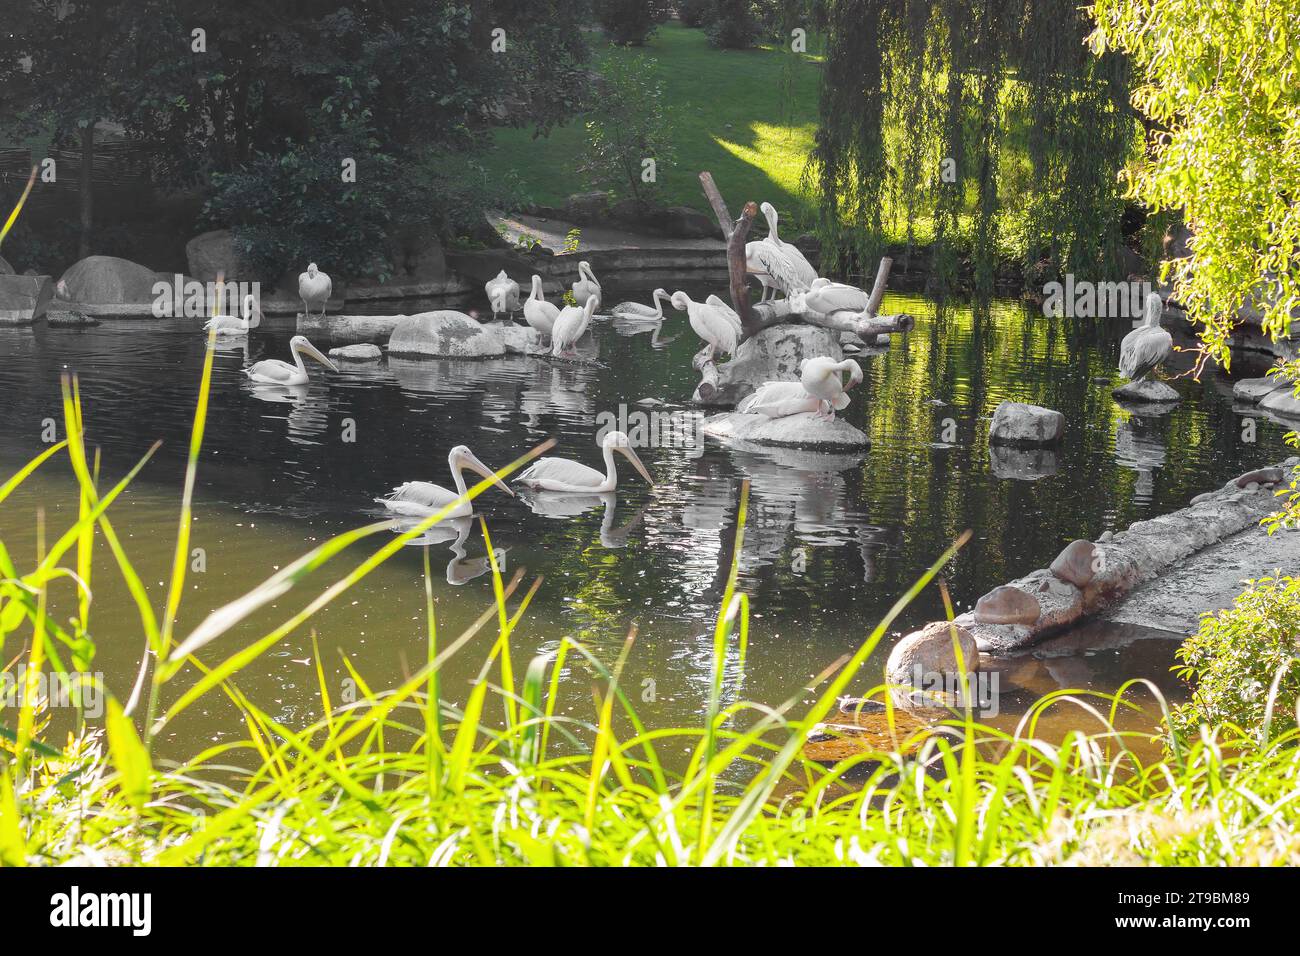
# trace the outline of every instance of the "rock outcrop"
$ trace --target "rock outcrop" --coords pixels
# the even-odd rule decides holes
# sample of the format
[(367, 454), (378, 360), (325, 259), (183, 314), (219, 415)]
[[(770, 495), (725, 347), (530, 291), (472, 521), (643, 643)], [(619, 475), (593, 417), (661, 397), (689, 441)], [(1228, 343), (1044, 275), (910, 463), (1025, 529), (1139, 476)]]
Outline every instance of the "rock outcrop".
[(732, 412), (718, 414), (705, 419), (701, 426), (702, 434), (724, 441), (746, 442), (758, 445), (819, 450), (846, 450), (866, 448), (870, 443), (868, 438), (862, 431), (840, 418), (829, 420), (816, 418), (815, 413), (807, 412), (774, 419), (762, 415)]
[(441, 310), (405, 317), (397, 322), (388, 343), (388, 350), (391, 355), (406, 357), (434, 357), (471, 359), (497, 357), (506, 354), (506, 345), (500, 332), (490, 324), (482, 324), (464, 313), (450, 310)]
[(717, 379), (714, 391), (706, 400), (698, 387), (694, 397), (695, 403), (733, 407), (764, 383), (771, 381), (794, 381), (798, 379), (800, 363), (805, 359), (825, 355), (839, 362), (843, 358), (838, 331), (801, 323), (784, 323), (768, 327), (741, 343), (732, 359), (717, 365)]
[(54, 297), (54, 284), (49, 276), (19, 276), (11, 275), (0, 275), (0, 325), (30, 325), (45, 315), (47, 309)]
[(1162, 405), (1179, 403), (1181, 399), (1177, 391), (1167, 384), (1155, 379), (1148, 378), (1134, 382), (1129, 382), (1112, 390), (1112, 394), (1116, 399), (1133, 404), (1151, 404)]
[(114, 305), (134, 305), (152, 303), (156, 296), (154, 289), (156, 283), (163, 280), (170, 285), (173, 276), (162, 276), (143, 266), (125, 259), (107, 256), (90, 256), (75, 263), (65, 272), (58, 283), (59, 297), (81, 304)]
[(1022, 447), (1044, 446), (1053, 444), (1059, 440), (1064, 430), (1064, 415), (1057, 411), (1025, 403), (1004, 401), (996, 408), (990, 424), (989, 443)]

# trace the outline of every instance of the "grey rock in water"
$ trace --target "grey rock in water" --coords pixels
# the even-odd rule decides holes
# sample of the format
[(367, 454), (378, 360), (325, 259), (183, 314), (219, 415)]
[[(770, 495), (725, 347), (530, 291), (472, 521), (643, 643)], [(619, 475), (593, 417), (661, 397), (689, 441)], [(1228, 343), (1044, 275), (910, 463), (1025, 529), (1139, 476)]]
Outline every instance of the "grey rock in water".
[(1095, 563), (1096, 557), (1096, 548), (1091, 541), (1081, 539), (1072, 542), (1054, 559), (1050, 566), (1050, 571), (1058, 578), (1074, 585), (1079, 588), (1084, 588), (1091, 582), (1096, 573)]
[(141, 265), (122, 258), (106, 256), (90, 256), (75, 263), (65, 271), (58, 284), (60, 295), (74, 302), (109, 305), (151, 303), (155, 300), (154, 285), (160, 281), (171, 282), (172, 277), (163, 277)]
[(53, 328), (67, 328), (94, 327), (100, 325), (100, 320), (77, 310), (52, 310), (46, 313), (46, 324)]
[(1016, 446), (1041, 446), (1053, 444), (1060, 439), (1064, 429), (1064, 415), (1057, 411), (1034, 405), (1016, 402), (1004, 401), (996, 408), (990, 424), (989, 443)]
[(840, 418), (832, 420), (818, 419), (814, 413), (809, 412), (773, 419), (763, 415), (732, 412), (712, 416), (704, 420), (701, 427), (702, 434), (722, 440), (732, 440), (770, 446), (826, 450), (866, 448), (870, 443), (868, 438), (862, 431)]
[(989, 447), (990, 468), (995, 477), (1003, 479), (1026, 480), (1030, 481), (1057, 475), (1059, 468), (1056, 450), (1046, 448), (1018, 447), (994, 444)]
[(1260, 377), (1239, 380), (1233, 384), (1233, 395), (1236, 400), (1246, 403), (1257, 403), (1271, 393), (1280, 389), (1287, 388), (1286, 383), (1275, 377)]
[(451, 310), (439, 310), (406, 317), (398, 322), (389, 340), (388, 349), (390, 355), (409, 357), (480, 358), (496, 357), (506, 354), (507, 349), (500, 331), (491, 324), (481, 324), (466, 314)]
[(1300, 419), (1300, 398), (1295, 397), (1293, 389), (1288, 386), (1270, 393), (1260, 401), (1259, 407), (1263, 410), (1291, 419)]
[(0, 275), (0, 326), (11, 325), (30, 325), (43, 316), (54, 297), (54, 286), (49, 276), (31, 276)]
[[(886, 664), (886, 677), (890, 684), (905, 688), (916, 687), (918, 675), (946, 675), (951, 678), (960, 673), (971, 673), (979, 668), (979, 652), (974, 636), (964, 626), (944, 621), (929, 623), (922, 628), (903, 637), (892, 649)], [(959, 667), (954, 645), (954, 632), (962, 657)]]
[(368, 343), (354, 344), (331, 348), (328, 353), (330, 357), (338, 360), (350, 362), (374, 362), (382, 359), (382, 350), (376, 345)]
[(1031, 625), (1037, 622), (1041, 613), (1040, 605), (1034, 597), (1024, 591), (1014, 587), (1005, 585), (996, 588), (978, 600), (974, 610), (974, 622), (984, 624), (1020, 624)]
[(795, 381), (799, 379), (800, 364), (803, 360), (819, 356), (827, 356), (838, 362), (843, 358), (838, 332), (802, 323), (784, 323), (764, 329), (738, 346), (734, 357), (717, 365), (717, 392), (705, 398), (697, 388), (694, 399), (697, 403), (733, 407), (764, 383), (771, 381)]
[(1127, 383), (1112, 390), (1112, 395), (1118, 399), (1132, 403), (1161, 404), (1172, 404), (1181, 401), (1177, 391), (1167, 384), (1157, 380), (1149, 378)]
[[(1259, 469), (1246, 473), (1237, 478), (1235, 483), (1238, 488), (1245, 488), (1249, 491), (1252, 484), (1259, 485), (1277, 484), (1283, 481), (1285, 476), (1283, 469), (1279, 467), (1274, 466)], [(1192, 503), (1197, 503), (1195, 498)]]

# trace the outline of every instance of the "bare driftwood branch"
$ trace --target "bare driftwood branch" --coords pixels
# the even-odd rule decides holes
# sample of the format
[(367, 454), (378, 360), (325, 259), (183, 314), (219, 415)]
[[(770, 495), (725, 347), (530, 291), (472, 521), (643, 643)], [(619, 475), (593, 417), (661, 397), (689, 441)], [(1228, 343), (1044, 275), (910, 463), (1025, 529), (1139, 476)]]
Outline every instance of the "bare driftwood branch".
[(760, 330), (753, 323), (748, 285), (745, 248), (752, 223), (758, 212), (757, 204), (751, 201), (746, 204), (739, 219), (733, 223), (726, 205), (710, 173), (706, 171), (699, 174), (702, 186), (717, 218), (727, 245), (730, 296), (733, 307), (739, 316), (747, 337)]
[(882, 302), (892, 265), (892, 258), (886, 256), (881, 258), (865, 312), (866, 316), (873, 317), (877, 315)]
[(721, 228), (724, 241), (730, 241), (732, 228), (732, 220), (726, 205), (716, 185), (710, 172), (705, 171), (699, 174), (700, 181)]
[(840, 312), (825, 314), (809, 310), (794, 312), (790, 300), (783, 299), (755, 304), (753, 308), (755, 332), (774, 325), (801, 320), (805, 323), (843, 332), (852, 332), (867, 341), (872, 341), (875, 335), (911, 331), (915, 324), (913, 317), (905, 313), (880, 316), (866, 313)]

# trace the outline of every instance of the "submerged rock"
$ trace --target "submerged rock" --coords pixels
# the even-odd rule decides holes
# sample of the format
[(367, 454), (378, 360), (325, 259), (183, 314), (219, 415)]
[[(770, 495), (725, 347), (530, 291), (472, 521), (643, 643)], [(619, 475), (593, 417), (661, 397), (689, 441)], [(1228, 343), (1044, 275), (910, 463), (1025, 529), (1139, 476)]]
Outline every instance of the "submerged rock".
[(92, 327), (100, 325), (100, 320), (77, 310), (61, 310), (47, 311), (46, 318), (47, 325), (53, 328), (67, 328)]
[(1148, 378), (1140, 381), (1127, 383), (1112, 390), (1112, 395), (1116, 398), (1130, 403), (1163, 404), (1173, 404), (1181, 401), (1179, 393), (1166, 383), (1157, 380)]
[(1096, 548), (1092, 542), (1081, 539), (1071, 542), (1050, 565), (1050, 571), (1058, 578), (1081, 588), (1087, 587), (1095, 575)]
[(451, 310), (440, 310), (404, 317), (396, 325), (387, 344), (390, 355), (417, 357), (476, 358), (496, 357), (506, 354), (507, 349), (501, 332), (491, 324), (481, 324), (466, 314)]
[(1024, 448), (994, 444), (989, 447), (990, 468), (995, 477), (1002, 479), (1035, 480), (1056, 475), (1059, 469), (1058, 459), (1056, 451), (1049, 448)]
[(382, 350), (376, 345), (367, 343), (365, 344), (354, 344), (331, 348), (328, 353), (330, 357), (338, 360), (350, 362), (374, 362), (382, 359)]
[(996, 409), (990, 424), (989, 443), (1016, 446), (1039, 446), (1052, 444), (1060, 439), (1064, 428), (1064, 415), (1057, 411), (1034, 405), (1004, 400)]
[(54, 286), (49, 276), (30, 276), (0, 275), (0, 325), (30, 325), (43, 316), (54, 297)]
[(1031, 625), (1037, 623), (1041, 613), (1040, 605), (1034, 597), (1019, 588), (1005, 585), (996, 588), (978, 600), (974, 610), (974, 619), (975, 623), (996, 624), (1020, 624)]
[(861, 431), (842, 419), (826, 420), (817, 418), (815, 413), (806, 412), (781, 418), (771, 419), (763, 415), (732, 412), (712, 416), (704, 420), (701, 427), (703, 434), (722, 440), (733, 440), (762, 445), (815, 449), (848, 449), (869, 447), (869, 438)]

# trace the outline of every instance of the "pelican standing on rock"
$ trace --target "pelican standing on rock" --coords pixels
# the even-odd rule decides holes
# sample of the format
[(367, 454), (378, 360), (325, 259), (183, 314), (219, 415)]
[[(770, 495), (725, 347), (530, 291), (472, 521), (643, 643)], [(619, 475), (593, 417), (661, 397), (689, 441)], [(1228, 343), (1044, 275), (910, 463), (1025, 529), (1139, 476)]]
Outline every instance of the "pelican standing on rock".
[(304, 304), (304, 308), (307, 315), (311, 315), (312, 308), (318, 306), (322, 317), (324, 316), (327, 303), (332, 293), (332, 281), (328, 275), (318, 270), (317, 264), (312, 261), (305, 272), (301, 273), (299, 277), (299, 294)]
[[(414, 517), (427, 517), (437, 512), (467, 493), (467, 487), (463, 472), (467, 468), (493, 481), (496, 486), (513, 497), (514, 493), (463, 444), (452, 449), (448, 456), (448, 464), (456, 490), (452, 490), (429, 482), (417, 481), (407, 482), (395, 488), (388, 496), (374, 499), (389, 510), (400, 515)], [(468, 517), (473, 514), (472, 502), (468, 499), (458, 502), (446, 517), (453, 519)]]
[(1143, 324), (1126, 335), (1121, 344), (1119, 370), (1124, 377), (1135, 383), (1144, 379), (1168, 358), (1172, 351), (1172, 338), (1169, 332), (1160, 327), (1160, 320), (1164, 305), (1159, 295), (1153, 292), (1147, 296)]
[(574, 346), (588, 329), (592, 315), (598, 306), (598, 297), (593, 295), (588, 297), (584, 307), (567, 306), (559, 312), (552, 329), (552, 355), (558, 357), (574, 355)]
[(656, 288), (652, 294), (653, 306), (649, 306), (636, 302), (623, 302), (613, 307), (609, 313), (616, 318), (639, 318), (661, 320), (664, 316), (662, 299), (669, 299), (669, 294), (662, 288)]
[(779, 217), (774, 207), (768, 202), (763, 202), (761, 209), (768, 223), (769, 233), (767, 237), (746, 244), (746, 270), (757, 277), (763, 287), (762, 301), (766, 301), (780, 291), (787, 297), (796, 292), (807, 291), (818, 277), (816, 271), (797, 247), (780, 240), (778, 230)]
[(248, 293), (243, 300), (241, 309), (242, 318), (226, 315), (218, 315), (209, 320), (203, 327), (206, 332), (214, 330), (218, 338), (229, 338), (247, 336), (253, 327), (253, 316), (256, 309), (256, 299), (254, 295)]
[[(863, 376), (861, 368), (855, 360), (848, 359), (838, 362), (824, 356), (805, 360), (801, 365), (800, 385), (808, 394), (819, 401), (818, 416), (833, 420), (835, 410), (841, 410), (849, 404), (847, 391), (862, 382)], [(844, 372), (849, 372), (849, 380), (846, 385), (842, 378)]]
[(290, 351), (295, 360), (295, 365), (276, 359), (261, 360), (243, 371), (253, 383), (276, 385), (304, 385), (309, 381), (303, 358), (304, 353), (336, 373), (339, 369), (333, 362), (313, 346), (304, 335), (296, 335), (290, 341)]
[(579, 280), (572, 285), (571, 289), (575, 302), (582, 303), (594, 296), (596, 300), (596, 309), (599, 309), (602, 299), (602, 292), (601, 287), (587, 261), (581, 261), (578, 266)]
[(517, 282), (509, 278), (504, 269), (499, 272), (497, 276), (485, 283), (485, 290), (494, 317), (503, 314), (511, 315), (520, 308), (520, 288)]
[(620, 431), (610, 431), (601, 442), (606, 469), (604, 474), (588, 466), (569, 459), (554, 457), (541, 458), (516, 478), (516, 482), (539, 491), (588, 494), (611, 492), (617, 488), (617, 473), (613, 455), (616, 451), (625, 456), (647, 482), (653, 486), (653, 479), (631, 445), (627, 435)]
[(691, 326), (698, 336), (712, 348), (711, 355), (720, 352), (730, 355), (734, 353), (740, 340), (741, 330), (738, 316), (720, 300), (699, 303), (691, 300), (688, 294), (679, 290), (673, 294), (670, 301), (676, 309), (687, 312)]
[(523, 304), (523, 311), (526, 323), (549, 345), (555, 323), (560, 313), (559, 307), (546, 301), (543, 294), (541, 275), (534, 274), (532, 278), (531, 291), (528, 298)]

